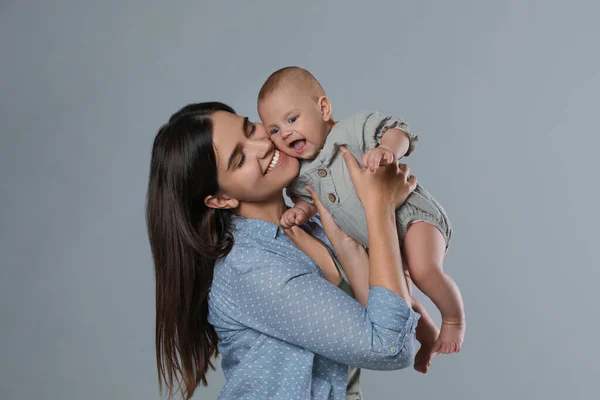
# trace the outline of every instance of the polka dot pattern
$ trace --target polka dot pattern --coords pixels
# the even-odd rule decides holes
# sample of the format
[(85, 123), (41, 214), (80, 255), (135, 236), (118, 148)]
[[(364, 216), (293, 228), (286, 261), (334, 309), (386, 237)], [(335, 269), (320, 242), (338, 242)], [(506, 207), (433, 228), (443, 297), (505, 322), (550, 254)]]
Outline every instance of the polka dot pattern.
[[(326, 280), (317, 265), (288, 239), (277, 225), (265, 221), (236, 217), (234, 221), (235, 229), (235, 244), (228, 256), (217, 262), (209, 297), (209, 321), (215, 328), (221, 340), (219, 345), (226, 382), (219, 399), (322, 399), (345, 400), (348, 366), (380, 370), (400, 369), (412, 365), (415, 351), (415, 329), (419, 316), (399, 296), (387, 289), (379, 287), (370, 287), (368, 307), (364, 308), (344, 292)], [(329, 244), (317, 219), (313, 219), (305, 225), (307, 231)]]

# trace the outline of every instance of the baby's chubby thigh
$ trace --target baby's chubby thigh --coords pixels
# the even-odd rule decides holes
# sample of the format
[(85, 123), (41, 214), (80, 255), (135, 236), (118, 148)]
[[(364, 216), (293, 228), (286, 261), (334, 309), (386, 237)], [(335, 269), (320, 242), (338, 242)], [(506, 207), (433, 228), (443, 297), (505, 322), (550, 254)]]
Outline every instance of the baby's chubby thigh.
[(407, 201), (396, 210), (396, 220), (399, 239), (402, 246), (409, 228), (417, 222), (425, 222), (436, 228), (443, 236), (447, 248), (450, 242), (452, 228), (449, 220), (443, 207), (424, 189), (418, 184), (417, 189), (408, 197)]

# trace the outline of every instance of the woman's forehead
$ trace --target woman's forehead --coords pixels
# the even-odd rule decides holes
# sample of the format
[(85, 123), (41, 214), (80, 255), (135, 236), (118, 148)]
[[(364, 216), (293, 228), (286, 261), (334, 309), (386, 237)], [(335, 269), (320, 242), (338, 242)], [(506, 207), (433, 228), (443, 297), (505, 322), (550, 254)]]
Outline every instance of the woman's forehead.
[(216, 111), (211, 117), (213, 124), (213, 140), (216, 146), (219, 147), (220, 143), (224, 143), (233, 140), (239, 140), (239, 135), (243, 133), (243, 128), (244, 118), (238, 115), (223, 111)]
[(211, 118), (213, 122), (213, 135), (221, 133), (225, 133), (234, 129), (242, 130), (242, 128), (244, 117), (224, 111), (217, 111), (212, 114)]

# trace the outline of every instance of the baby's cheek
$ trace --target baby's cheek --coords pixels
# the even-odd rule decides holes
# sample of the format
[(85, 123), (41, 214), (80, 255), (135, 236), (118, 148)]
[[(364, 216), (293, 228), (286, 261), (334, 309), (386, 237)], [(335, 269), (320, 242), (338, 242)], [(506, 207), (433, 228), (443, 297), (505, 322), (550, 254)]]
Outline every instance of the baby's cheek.
[(282, 139), (281, 140), (279, 135), (272, 135), (271, 138), (274, 144), (275, 148), (276, 148), (280, 151), (289, 156), (296, 158), (297, 156), (290, 147), (286, 145), (284, 141)]
[(285, 150), (283, 140), (281, 139), (281, 135), (277, 134), (273, 135), (271, 135), (271, 139), (275, 146), (278, 150), (283, 151)]

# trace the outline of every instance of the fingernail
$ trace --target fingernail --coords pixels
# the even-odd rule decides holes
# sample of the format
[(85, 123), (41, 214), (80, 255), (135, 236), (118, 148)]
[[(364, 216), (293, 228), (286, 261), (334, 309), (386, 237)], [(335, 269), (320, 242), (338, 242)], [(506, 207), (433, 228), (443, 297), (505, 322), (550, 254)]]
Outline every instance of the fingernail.
[(346, 146), (341, 146), (340, 145), (339, 150), (342, 154), (346, 152), (348, 150), (344, 147)]

